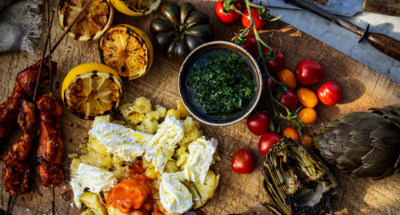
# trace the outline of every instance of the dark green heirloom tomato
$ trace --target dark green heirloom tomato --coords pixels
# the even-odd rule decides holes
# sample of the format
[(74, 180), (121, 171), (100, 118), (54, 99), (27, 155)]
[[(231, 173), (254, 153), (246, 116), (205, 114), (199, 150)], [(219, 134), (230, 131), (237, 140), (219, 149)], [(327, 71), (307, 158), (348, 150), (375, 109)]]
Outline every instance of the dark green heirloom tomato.
[(208, 15), (200, 11), (196, 10), (195, 6), (191, 3), (187, 2), (182, 3), (181, 6), (173, 2), (168, 2), (162, 6), (160, 15), (151, 22), (150, 26), (150, 30), (153, 37), (152, 39), (153, 45), (158, 51), (165, 53), (168, 60), (182, 63), (189, 53), (199, 46), (205, 43), (213, 40), (214, 34), (213, 28), (209, 23), (209, 19)]

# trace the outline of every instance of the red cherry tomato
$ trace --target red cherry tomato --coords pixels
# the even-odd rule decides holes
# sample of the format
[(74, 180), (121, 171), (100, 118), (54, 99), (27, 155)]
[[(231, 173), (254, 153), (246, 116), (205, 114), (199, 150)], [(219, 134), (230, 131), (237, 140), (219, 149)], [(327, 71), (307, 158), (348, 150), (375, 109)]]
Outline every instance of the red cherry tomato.
[(266, 155), (272, 146), (283, 137), (279, 136), (281, 135), (271, 132), (267, 132), (260, 138), (258, 147), (261, 154)]
[[(284, 66), (286, 62), (286, 58), (285, 57), (280, 50), (275, 56), (276, 60), (271, 60), (266, 64), (268, 71), (268, 72), (273, 73), (278, 73), (283, 70)], [(264, 55), (269, 53), (269, 49), (268, 48), (262, 51)], [(272, 47), (273, 52), (279, 49), (275, 47)]]
[(342, 98), (342, 93), (341, 89), (338, 84), (332, 81), (328, 81), (319, 88), (317, 93), (318, 95), (319, 100), (324, 104), (328, 106), (332, 106), (337, 104)]
[[(260, 20), (259, 13), (257, 10), (253, 9), (251, 9), (251, 11), (255, 25), (257, 30), (261, 30), (262, 29), (266, 26), (267, 22), (266, 20)], [(250, 25), (251, 21), (249, 15), (250, 17), (248, 9), (245, 9), (243, 13), (244, 15), (241, 19), (243, 27), (246, 28)], [(251, 27), (250, 30), (253, 30), (253, 27)]]
[(320, 82), (324, 77), (325, 73), (324, 69), (323, 68), (319, 63), (315, 61), (310, 59), (306, 59), (298, 63), (296, 67), (296, 78), (298, 83), (304, 86), (310, 86)]
[(265, 113), (257, 113), (253, 116), (251, 116), (247, 118), (247, 126), (250, 131), (251, 132), (256, 135), (259, 136), (269, 131), (270, 127), (270, 117)]
[[(294, 111), (297, 105), (297, 98), (295, 94), (292, 90), (288, 89), (288, 91), (287, 92), (282, 94), (279, 99), (279, 102), (286, 106), (289, 110), (290, 112)], [(283, 114), (287, 114), (287, 112), (285, 108), (283, 106), (279, 105), (279, 111), (283, 113)]]
[[(219, 0), (216, 5), (215, 8), (215, 13), (219, 20), (224, 23), (229, 24), (230, 24), (236, 21), (240, 16), (240, 14), (231, 9), (227, 13), (227, 15), (224, 14), (223, 9), (224, 11), (224, 7), (223, 2), (226, 0)], [(243, 9), (238, 1), (234, 3), (233, 6), (240, 11)]]
[(250, 173), (254, 170), (256, 162), (255, 158), (252, 153), (248, 150), (244, 148), (241, 148), (237, 150), (233, 156), (231, 161), (232, 169), (237, 173), (242, 174), (246, 174)]
[[(250, 33), (248, 33), (246, 37), (246, 42), (240, 45), (240, 46), (246, 50), (251, 54), (254, 56), (257, 53), (258, 49), (257, 42), (254, 36)], [(236, 41), (236, 38), (233, 40)]]

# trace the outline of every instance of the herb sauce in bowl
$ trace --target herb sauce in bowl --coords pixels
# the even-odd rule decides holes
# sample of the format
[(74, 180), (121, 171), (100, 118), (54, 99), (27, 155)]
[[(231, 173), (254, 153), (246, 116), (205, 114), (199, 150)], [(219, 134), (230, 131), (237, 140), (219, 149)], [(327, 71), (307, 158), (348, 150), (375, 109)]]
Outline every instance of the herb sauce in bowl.
[(200, 114), (217, 121), (233, 118), (241, 114), (249, 106), (257, 87), (250, 69), (250, 65), (247, 59), (236, 52), (228, 49), (211, 50), (198, 57), (190, 67), (185, 83), (188, 99)]

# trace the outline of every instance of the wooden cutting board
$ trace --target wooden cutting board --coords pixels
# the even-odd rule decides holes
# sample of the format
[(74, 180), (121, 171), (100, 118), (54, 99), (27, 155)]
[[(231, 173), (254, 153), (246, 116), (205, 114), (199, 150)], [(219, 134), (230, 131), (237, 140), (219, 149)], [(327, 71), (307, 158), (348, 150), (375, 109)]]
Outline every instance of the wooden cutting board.
[[(380, 107), (387, 108), (390, 104), (400, 109), (400, 86), (385, 76), (360, 63), (325, 44), (281, 21), (270, 23), (260, 32), (265, 42), (273, 32), (272, 44), (278, 47), (281, 39), (283, 44), (282, 50), (287, 60), (285, 68), (293, 71), (297, 63), (304, 59), (315, 59), (325, 68), (326, 74), (323, 82), (330, 80), (337, 82), (343, 89), (343, 100), (337, 105), (330, 108), (319, 103), (316, 108), (318, 119), (312, 126), (306, 126), (303, 133), (310, 133), (320, 130), (329, 122), (344, 114), (356, 111), (366, 111), (371, 107)], [(272, 214), (260, 204), (264, 201), (272, 202), (268, 195), (262, 188), (262, 165), (265, 158), (258, 153), (257, 147), (259, 137), (253, 135), (247, 130), (245, 120), (226, 127), (214, 127), (201, 125), (207, 135), (218, 139), (220, 143), (218, 148), (222, 161), (212, 167), (221, 174), (220, 183), (214, 198), (202, 209), (208, 214), (220, 214), (250, 212), (254, 214)], [(394, 214), (400, 210), (400, 174), (381, 180), (359, 179), (334, 171), (338, 181), (338, 193), (332, 207), (337, 214)], [(131, 102), (140, 95), (151, 99), (152, 104), (160, 104), (168, 108), (176, 108), (176, 101), (179, 97), (177, 81), (180, 65), (167, 61), (163, 55), (155, 52), (153, 67), (144, 77), (128, 82), (124, 82), (124, 95), (121, 103)], [(65, 150), (63, 165), (66, 176), (64, 182), (55, 188), (56, 210), (58, 214), (78, 214), (82, 212), (73, 205), (72, 191), (69, 185), (69, 168), (71, 160), (67, 155), (74, 152), (79, 153), (78, 145), (87, 142), (87, 131), (91, 128), (92, 121), (81, 120), (71, 113), (65, 107), (61, 123)], [(100, 62), (97, 43), (80, 43), (66, 37), (54, 54), (53, 59), (58, 62), (58, 72), (55, 82), (55, 95), (59, 100), (62, 81), (70, 69), (80, 64), (88, 62)], [(43, 37), (36, 50), (36, 56), (23, 53), (0, 53), (0, 103), (4, 102), (12, 92), (17, 73), (38, 60), (40, 51), (45, 43)], [(37, 172), (32, 168), (33, 184), (27, 193), (17, 197), (12, 208), (12, 214), (51, 214), (51, 190), (41, 186)], [(239, 20), (232, 25), (226, 25), (218, 21), (214, 13), (215, 0), (209, 1), (196, 0), (192, 1), (198, 9), (208, 13), (215, 31), (215, 40), (229, 40), (242, 28)], [(257, 156), (257, 166), (253, 174), (243, 175), (233, 173), (230, 162), (235, 151), (242, 147), (250, 149)], [(130, 17), (116, 12), (114, 24), (126, 23), (141, 28), (149, 35), (149, 25), (152, 19), (158, 15), (158, 11), (146, 17)], [(19, 139), (21, 131), (14, 133), (7, 143), (2, 143), (3, 150), (0, 154), (2, 159), (13, 143)], [(5, 190), (2, 182), (0, 182), (0, 207), (5, 209), (9, 195)], [(57, 19), (55, 19), (52, 34), (53, 41), (61, 35), (62, 31)], [(37, 165), (36, 145), (30, 158), (32, 167)], [(41, 93), (48, 93), (48, 82), (40, 87)], [(51, 9), (56, 10), (59, 0), (51, 0)], [(283, 121), (280, 126), (284, 128), (290, 124)], [(321, 83), (311, 88), (315, 93)], [(0, 169), (4, 168), (4, 162), (0, 160)], [(268, 103), (262, 100), (264, 106)]]
[(396, 0), (364, 0), (363, 9), (366, 12), (371, 12), (385, 14), (387, 15), (400, 16), (400, 1)]

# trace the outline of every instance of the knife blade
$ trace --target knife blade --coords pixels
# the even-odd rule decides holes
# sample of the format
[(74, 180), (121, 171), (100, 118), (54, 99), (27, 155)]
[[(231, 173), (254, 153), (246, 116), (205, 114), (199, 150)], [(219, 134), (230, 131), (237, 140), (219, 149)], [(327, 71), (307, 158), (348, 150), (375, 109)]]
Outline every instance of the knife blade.
[[(398, 16), (400, 15), (400, 3), (395, 1), (389, 0), (335, 0), (306, 0), (306, 1), (315, 5), (320, 8), (337, 15), (351, 17), (360, 12), (372, 12)], [(265, 5), (269, 5), (270, 7), (274, 7), (292, 9), (301, 9), (293, 5), (284, 0), (269, 0), (266, 2), (261, 0), (257, 0), (254, 2), (261, 2)]]

